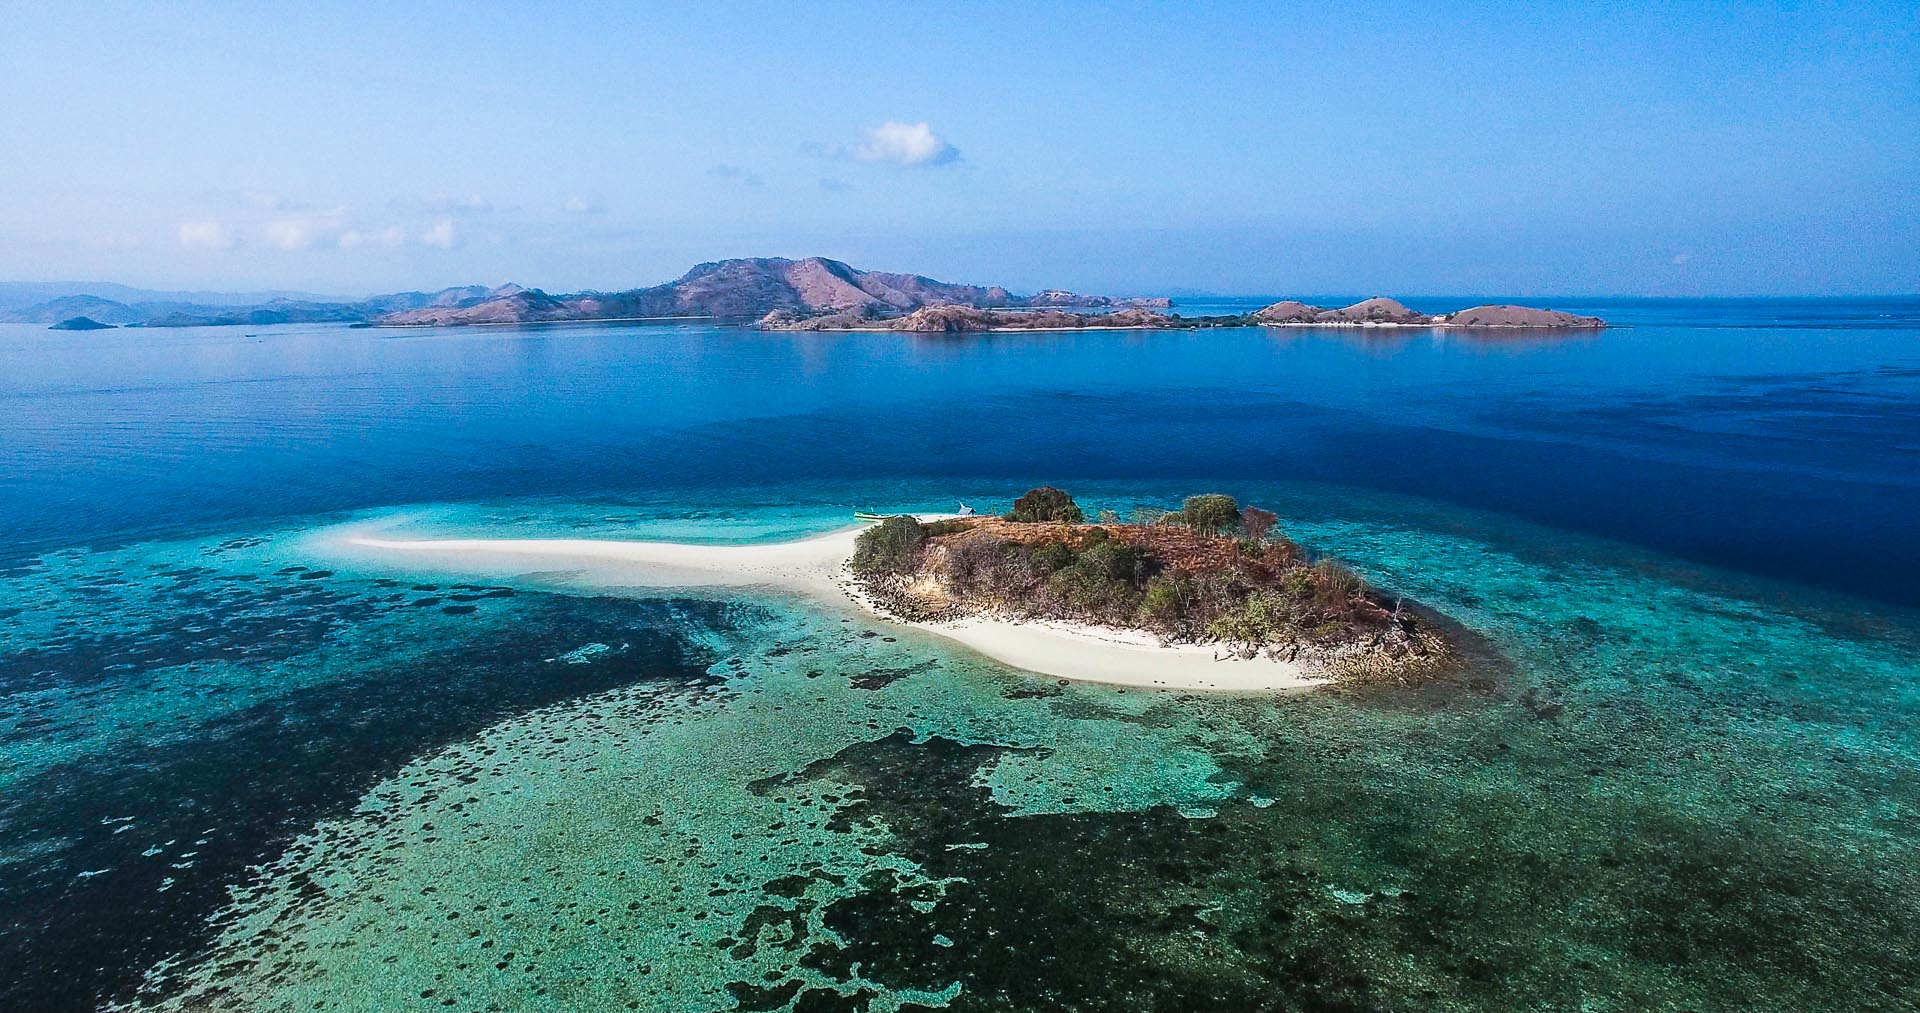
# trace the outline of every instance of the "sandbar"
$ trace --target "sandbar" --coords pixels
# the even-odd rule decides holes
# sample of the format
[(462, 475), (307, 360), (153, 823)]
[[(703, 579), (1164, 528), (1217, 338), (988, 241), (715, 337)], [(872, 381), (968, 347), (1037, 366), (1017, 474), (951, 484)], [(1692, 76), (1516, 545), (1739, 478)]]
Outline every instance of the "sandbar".
[(1250, 693), (1273, 693), (1307, 689), (1328, 682), (1294, 663), (1261, 657), (1243, 658), (1207, 644), (1163, 644), (1147, 633), (1055, 621), (1015, 621), (979, 615), (941, 622), (906, 622), (875, 608), (846, 567), (864, 524), (789, 542), (717, 545), (600, 539), (393, 539), (351, 531), (334, 540), (337, 546), (360, 558), (397, 565), (431, 559), (435, 567), (475, 579), (552, 578), (574, 587), (623, 588), (770, 587), (798, 593), (834, 607), (854, 607), (881, 622), (920, 630), (950, 640), (1007, 666), (1054, 678), (1171, 690)]

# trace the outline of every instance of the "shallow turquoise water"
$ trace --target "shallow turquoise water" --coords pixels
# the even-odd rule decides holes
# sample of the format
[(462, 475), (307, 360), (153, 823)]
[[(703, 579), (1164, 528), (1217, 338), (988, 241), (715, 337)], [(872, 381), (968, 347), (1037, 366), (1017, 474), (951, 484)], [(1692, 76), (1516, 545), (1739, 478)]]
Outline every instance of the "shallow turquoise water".
[[(1352, 1005), (1400, 1008), (1891, 1008), (1911, 1000), (1915, 870), (1915, 646), (1885, 633), (1911, 617), (1804, 594), (1782, 607), (1777, 587), (1494, 517), (1332, 488), (1270, 486), (1297, 536), (1471, 625), (1511, 660), (1479, 688), (1413, 697), (1319, 694), (1271, 701), (1063, 686), (973, 659), (933, 639), (879, 630), (803, 602), (756, 598), (705, 603), (572, 599), (581, 611), (554, 622), (539, 586), (486, 585), (473, 613), (446, 614), (449, 585), (311, 568), (303, 524), (239, 547), (224, 538), (69, 555), (11, 579), (10, 591), (53, 598), (132, 571), (169, 584), (187, 563), (218, 579), (272, 574), (357, 602), (396, 599), (275, 661), (169, 666), (170, 680), (47, 699), (39, 747), (6, 755), (21, 788), (39, 793), (61, 767), (169, 744), (220, 750), (226, 724), (272, 697), (312, 690), (350, 697), (355, 680), (444, 657), (470, 664), (491, 636), (513, 640), (518, 679), (629, 666), (571, 694), (451, 736), (318, 809), (319, 822), (261, 870), (146, 981), (143, 1001), (300, 1009), (441, 1008), (1021, 1007)], [(675, 518), (661, 507), (543, 502), (415, 507), (360, 517), (436, 532), (665, 534), (692, 524), (728, 541), (779, 537), (838, 524), (835, 510), (780, 501)], [(184, 851), (131, 812), (118, 862), (85, 881), (144, 874), (158, 892)], [(1131, 502), (1118, 487), (1092, 490), (1092, 501)]]
[[(303, 363), (235, 345), (183, 386), (136, 394), (154, 427), (211, 434), (203, 453), (108, 425), (88, 438), (108, 474), (181, 469), (112, 500), (33, 448), (71, 438), (88, 410), (133, 426), (104, 382), (58, 391), (42, 367), (8, 395), (59, 424), (6, 440), (12, 495), (89, 504), (64, 519), (41, 513), (1, 576), (0, 1007), (382, 1009), (1892, 1009), (1919, 1006), (1920, 625), (1898, 573), (1915, 548), (1895, 509), (1913, 498), (1897, 356), (1861, 331), (1820, 331), (1788, 379), (1732, 381), (1721, 334), (1628, 367), (1601, 351), (1278, 346), (1265, 352), (1332, 385), (1278, 396), (1279, 377), (1228, 383), (1257, 350), (1229, 342), (1215, 365), (1168, 359), (1169, 383), (1090, 381), (1089, 355), (1157, 362), (1157, 343), (973, 345), (917, 354), (899, 366), (965, 401), (973, 442), (943, 457), (934, 407), (856, 384), (847, 346), (821, 345), (837, 409), (806, 389), (754, 404), (790, 347), (757, 345), (676, 365), (657, 408), (605, 371), (496, 402), (549, 357), (580, 365), (562, 338), (436, 338), (428, 377), (394, 420), (366, 408), (403, 387), (365, 346)], [(770, 597), (591, 592), (550, 580), (457, 582), (432, 572), (363, 572), (315, 549), (314, 533), (368, 520), (423, 534), (777, 541), (840, 525), (849, 509), (991, 508), (1046, 478), (1065, 480), (1085, 505), (1121, 510), (1216, 486), (1278, 510), (1292, 536), (1455, 618), (1488, 642), (1470, 684), (1429, 692), (1223, 698), (1056, 684), (806, 602)], [(204, 389), (257, 369), (256, 396), (313, 395), (306, 422), (274, 425), (236, 394), (216, 425)], [(1541, 505), (1531, 476), (1567, 492), (1609, 483), (1643, 502), (1614, 518), (1615, 498)], [(1453, 474), (1514, 479), (1512, 510), (1456, 494)], [(1526, 421), (1544, 386), (1606, 362), (1542, 423)], [(1398, 478), (1370, 486), (1324, 464), (1331, 454), (1370, 453)], [(1169, 390), (1208, 387), (1213, 420), (1185, 418)], [(431, 461), (386, 442), (404, 436), (477, 455)], [(1783, 505), (1829, 498), (1852, 512), (1788, 516)], [(709, 403), (674, 375), (741, 386)], [(1824, 547), (1839, 562), (1819, 579), (1799, 561)], [(1048, 425), (1016, 428), (1004, 413), (1045, 407)], [(1437, 367), (1452, 386), (1428, 392), (1416, 372)], [(336, 387), (383, 393), (346, 409)], [(848, 474), (860, 453), (877, 453), (877, 474)], [(1119, 474), (1125, 448), (1146, 460), (1140, 475)]]

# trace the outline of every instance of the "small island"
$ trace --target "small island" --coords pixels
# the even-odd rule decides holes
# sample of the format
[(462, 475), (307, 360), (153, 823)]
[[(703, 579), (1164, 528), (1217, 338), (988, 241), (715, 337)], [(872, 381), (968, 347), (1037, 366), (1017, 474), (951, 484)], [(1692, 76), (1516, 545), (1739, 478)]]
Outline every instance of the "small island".
[(1477, 640), (1446, 617), (1372, 587), (1352, 570), (1285, 537), (1275, 514), (1215, 493), (1188, 498), (1178, 510), (1139, 508), (1125, 521), (1109, 510), (1090, 520), (1066, 492), (1042, 486), (1019, 498), (1006, 515), (862, 515), (866, 523), (787, 542), (723, 544), (569, 538), (398, 538), (354, 522), (315, 536), (312, 544), (343, 564), (374, 565), (418, 575), (425, 565), (453, 580), (558, 580), (570, 588), (765, 588), (794, 594), (829, 608), (844, 608), (952, 641), (1008, 666), (1051, 678), (1174, 691), (1280, 693), (1330, 685), (1421, 686), (1444, 684), (1481, 660)]
[(86, 316), (78, 316), (62, 320), (49, 326), (49, 330), (78, 331), (91, 331), (105, 329), (114, 329), (115, 325), (103, 323)]
[(1244, 326), (1243, 318), (1230, 316), (1184, 317), (1136, 306), (1097, 313), (1071, 312), (1059, 309), (1010, 309), (953, 304), (936, 304), (894, 316), (867, 308), (812, 314), (791, 310), (775, 310), (760, 319), (755, 326), (768, 331), (859, 331), (916, 333), (973, 333), (978, 332), (1118, 329), (1187, 329), (1212, 326)]
[(1133, 302), (1107, 312), (1071, 312), (1053, 308), (1007, 308), (941, 303), (898, 314), (871, 306), (825, 312), (779, 309), (767, 313), (755, 325), (764, 331), (858, 331), (926, 333), (1126, 329), (1197, 329), (1227, 327), (1371, 327), (1388, 328), (1572, 330), (1605, 328), (1605, 320), (1552, 310), (1510, 305), (1481, 305), (1441, 315), (1415, 312), (1396, 300), (1376, 297), (1343, 307), (1325, 308), (1287, 299), (1244, 315), (1181, 316)]
[(985, 622), (1003, 636), (1008, 624), (1048, 624), (1061, 631), (1148, 638), (1166, 651), (1203, 644), (1225, 659), (1262, 660), (1292, 669), (1300, 682), (1421, 683), (1453, 668), (1457, 654), (1451, 641), (1421, 612), (1372, 588), (1352, 570), (1330, 558), (1315, 559), (1278, 530), (1276, 514), (1215, 494), (1190, 497), (1179, 511), (1141, 510), (1124, 523), (1109, 511), (1090, 523), (1067, 492), (1042, 486), (1021, 497), (1004, 517), (968, 516), (925, 522), (908, 515), (887, 518), (858, 536), (849, 568), (866, 603), (880, 613), (953, 636), (958, 625)]
[(1444, 314), (1422, 314), (1390, 298), (1376, 297), (1343, 307), (1325, 308), (1291, 300), (1274, 303), (1248, 316), (1247, 323), (1262, 326), (1336, 327), (1492, 328), (1553, 329), (1596, 329), (1608, 326), (1604, 319), (1539, 308), (1499, 304), (1480, 305)]

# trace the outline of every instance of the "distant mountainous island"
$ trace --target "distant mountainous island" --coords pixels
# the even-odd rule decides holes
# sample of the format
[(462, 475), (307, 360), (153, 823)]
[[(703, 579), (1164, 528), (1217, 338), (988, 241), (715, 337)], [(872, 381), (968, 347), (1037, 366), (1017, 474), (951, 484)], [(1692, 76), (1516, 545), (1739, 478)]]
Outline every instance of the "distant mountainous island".
[(952, 305), (982, 308), (1074, 307), (1091, 309), (1140, 306), (1171, 307), (1170, 299), (1120, 299), (1049, 290), (1028, 296), (1015, 295), (1004, 288), (947, 283), (917, 275), (859, 270), (839, 261), (812, 256), (804, 259), (766, 258), (735, 259), (699, 264), (675, 281), (651, 287), (611, 293), (591, 292), (555, 296), (530, 288), (465, 305), (430, 307), (387, 314), (372, 321), (378, 326), (441, 326), (469, 324), (696, 317), (755, 319), (775, 312), (797, 317), (844, 312), (875, 319), (909, 313), (929, 306)]
[(364, 323), (395, 312), (426, 307), (480, 302), (517, 286), (498, 289), (467, 285), (431, 293), (410, 292), (376, 296), (363, 300), (338, 302), (276, 297), (254, 304), (229, 304), (158, 299), (117, 300), (91, 294), (64, 295), (0, 313), (0, 321), (52, 324), (83, 317), (109, 326), (144, 327), (176, 327), (302, 323)]
[(825, 257), (801, 259), (769, 258), (733, 259), (699, 264), (675, 281), (655, 286), (614, 292), (590, 291), (558, 295), (513, 284), (498, 287), (462, 286), (431, 292), (404, 292), (340, 301), (278, 296), (253, 304), (139, 298), (139, 291), (116, 286), (119, 300), (95, 294), (69, 294), (0, 312), (0, 320), (51, 324), (81, 316), (116, 326), (169, 327), (341, 322), (385, 326), (446, 326), (686, 317), (752, 320), (777, 311), (804, 315), (856, 312), (875, 318), (946, 304), (986, 308), (1170, 308), (1169, 299), (1123, 299), (1053, 290), (1022, 296), (1001, 287), (952, 284), (912, 274), (863, 271)]
[(107, 329), (113, 329), (115, 325), (103, 323), (84, 316), (78, 316), (63, 320), (50, 326), (50, 330), (87, 331)]
[(95, 294), (67, 294), (0, 313), (0, 320), (55, 325), (82, 320), (104, 326), (155, 327), (337, 323), (385, 327), (430, 327), (679, 318), (709, 318), (751, 321), (764, 330), (872, 330), (929, 333), (1010, 330), (1248, 326), (1399, 326), (1422, 327), (1585, 328), (1606, 326), (1600, 319), (1518, 306), (1484, 306), (1438, 315), (1418, 313), (1393, 300), (1376, 298), (1333, 310), (1285, 300), (1248, 315), (1187, 317), (1170, 314), (1171, 299), (1088, 295), (1055, 289), (1019, 296), (1002, 287), (946, 283), (918, 275), (861, 270), (825, 257), (732, 259), (699, 264), (677, 280), (650, 287), (611, 292), (589, 291), (558, 295), (517, 285), (452, 287), (434, 292), (402, 292), (344, 302), (280, 295), (252, 304), (161, 298), (122, 300)]

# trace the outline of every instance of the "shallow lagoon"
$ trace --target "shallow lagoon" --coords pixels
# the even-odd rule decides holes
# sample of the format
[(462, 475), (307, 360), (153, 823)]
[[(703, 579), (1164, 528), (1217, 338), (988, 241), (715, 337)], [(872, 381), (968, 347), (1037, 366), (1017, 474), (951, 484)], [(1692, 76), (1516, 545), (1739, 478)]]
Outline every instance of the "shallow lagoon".
[[(1329, 481), (1315, 470), (1371, 427), (1436, 470), (1529, 472), (1544, 425), (1512, 438), (1470, 433), (1485, 462), (1429, 456), (1458, 435), (1470, 391), (1485, 415), (1529, 416), (1487, 396), (1593, 372), (1579, 349), (1438, 351), (1290, 338), (1272, 355), (1375, 376), (1342, 394), (1278, 397), (1274, 376), (1207, 394), (1233, 434), (1204, 442), (1160, 385), (1094, 381), (1093, 354), (1167, 359), (1168, 387), (1222, 378), (1144, 337), (898, 353), (990, 429), (946, 455), (924, 390), (885, 416), (839, 361), (772, 418), (666, 391), (658, 414), (604, 371), (535, 393), (493, 368), (531, 340), (575, 366), (618, 338), (609, 330), (556, 353), (566, 334), (440, 337), (417, 413), (342, 412), (340, 363), (304, 374), (323, 436), (238, 398), (229, 440), (161, 475), (162, 432), (90, 432), (103, 473), (154, 471), (155, 484), (34, 529), (64, 548), (24, 547), (3, 580), (0, 848), (7, 1005), (84, 1005), (103, 993), (137, 1004), (342, 1008), (1458, 1008), (1895, 1008), (1915, 1003), (1920, 624), (1875, 559), (1819, 581), (1766, 577), (1660, 550), (1685, 517), (1649, 537), (1633, 517), (1543, 524), (1449, 499), (1450, 477), (1422, 494)], [(1058, 472), (1092, 504), (1124, 509), (1214, 483), (1281, 511), (1294, 536), (1469, 624), (1506, 656), (1479, 687), (1444, 694), (1231, 699), (1057, 685), (796, 601), (579, 594), (536, 582), (453, 585), (430, 574), (352, 573), (312, 554), (306, 536), (351, 515), (293, 516), (393, 502), (418, 531), (770, 540), (836, 525), (850, 505), (940, 508), (957, 496), (989, 505)], [(1900, 379), (1875, 331), (1819, 331), (1798, 385), (1854, 406), (1837, 421), (1758, 397), (1739, 427), (1708, 411), (1680, 415), (1687, 430), (1800, 428), (1803, 441), (1703, 441), (1593, 416), (1606, 383), (1583, 379), (1566, 401), (1587, 407), (1555, 448), (1576, 457), (1609, 440), (1671, 514), (1729, 482), (1756, 494), (1721, 503), (1728, 517), (1809, 493), (1780, 477), (1823, 470), (1854, 506), (1911, 502)], [(90, 505), (85, 477), (36, 451), (59, 427), (9, 444), (39, 489)], [(1643, 405), (1725, 344), (1722, 332), (1706, 336), (1620, 403)], [(690, 371), (770, 377), (793, 348), (757, 346)], [(205, 427), (200, 378), (137, 410)], [(1687, 455), (1718, 455), (1715, 477), (1669, 485), (1650, 480)], [(1893, 434), (1875, 445), (1822, 452), (1807, 427)], [(475, 445), (475, 459), (438, 469), (406, 437)], [(119, 514), (156, 510), (192, 477), (181, 517), (137, 529)], [(272, 504), (247, 495), (277, 469), (309, 476)], [(531, 487), (487, 491), (499, 446)], [(1044, 406), (1056, 423), (1043, 440), (1005, 419)], [(111, 403), (108, 393), (13, 391), (11, 397)], [(378, 367), (353, 382), (383, 398), (402, 386)], [(1416, 372), (1434, 365), (1453, 382), (1423, 396)], [(859, 453), (874, 453), (880, 475), (836, 473)], [(1145, 474), (1121, 475), (1115, 459), (1129, 440)], [(223, 477), (220, 451), (261, 468)], [(764, 459), (763, 482), (737, 481), (748, 459)], [(1883, 529), (1889, 559), (1916, 551)], [(78, 427), (82, 410), (38, 406)], [(509, 394), (532, 414), (511, 428)]]

